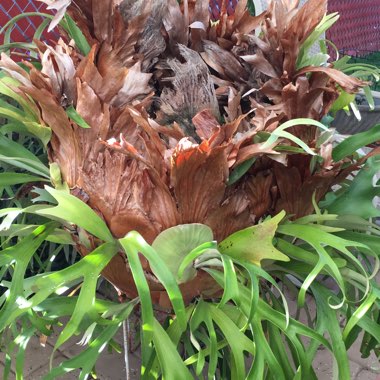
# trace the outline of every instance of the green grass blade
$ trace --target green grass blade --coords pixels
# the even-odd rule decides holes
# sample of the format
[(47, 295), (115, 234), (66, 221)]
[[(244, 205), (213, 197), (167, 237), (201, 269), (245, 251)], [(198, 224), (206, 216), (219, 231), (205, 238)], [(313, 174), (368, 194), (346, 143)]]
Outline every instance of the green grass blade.
[(324, 318), (325, 326), (330, 336), (332, 348), (338, 367), (340, 380), (350, 379), (350, 370), (346, 347), (344, 343), (338, 318), (337, 319), (336, 311), (329, 306), (328, 300), (331, 296), (331, 292), (320, 285), (316, 283), (312, 283), (311, 288), (315, 297), (318, 313), (318, 318)]
[(4, 173), (0, 173), (0, 187), (10, 186), (28, 183), (33, 182), (49, 182), (46, 178), (19, 173), (5, 172)]
[(70, 36), (75, 42), (75, 43), (78, 48), (85, 56), (89, 54), (91, 48), (89, 44), (84, 35), (80, 29), (76, 24), (72, 18), (67, 14), (64, 16), (64, 20), (66, 23), (66, 29)]
[(56, 227), (56, 223), (49, 223), (34, 230), (32, 234), (25, 238), (15, 245), (2, 251), (0, 257), (0, 267), (14, 265), (11, 285), (5, 302), (0, 311), (0, 331), (3, 331), (12, 319), (13, 312), (23, 313), (23, 311), (30, 307), (30, 302), (26, 300), (23, 287), (24, 280), (27, 268), (32, 257), (41, 244), (52, 231)]
[(137, 302), (134, 300), (122, 305), (121, 306), (120, 311), (116, 317), (109, 324), (104, 327), (99, 335), (89, 343), (88, 347), (71, 359), (64, 361), (57, 367), (52, 369), (44, 378), (44, 380), (52, 380), (67, 373), (76, 369), (81, 369), (79, 379), (86, 379), (87, 377), (92, 371), (100, 355), (105, 348), (107, 344), (117, 332), (120, 328), (123, 320), (125, 320), (131, 313)]
[(366, 314), (375, 302), (375, 301), (379, 299), (378, 294), (371, 292), (367, 297), (365, 301), (361, 303), (361, 305), (357, 308), (348, 321), (343, 331), (342, 335), (344, 340), (346, 340), (349, 334), (352, 330), (358, 323), (361, 318)]
[(332, 157), (336, 162), (341, 160), (349, 156), (355, 152), (362, 147), (380, 140), (380, 124), (377, 124), (367, 131), (358, 133), (354, 135), (350, 136), (346, 138), (333, 149)]
[(190, 373), (180, 356), (176, 347), (158, 321), (154, 318), (153, 338), (154, 344), (157, 354), (162, 370), (163, 375), (163, 379), (175, 379), (192, 380), (193, 378)]
[(36, 211), (37, 214), (49, 217), (54, 217), (77, 225), (104, 241), (110, 242), (114, 240), (114, 239), (105, 222), (86, 204), (74, 196), (62, 190), (57, 190), (47, 186), (45, 186), (45, 190), (57, 200), (58, 204), (56, 207), (46, 208)]
[(237, 275), (235, 269), (232, 259), (226, 255), (222, 255), (222, 259), (224, 272), (224, 280), (225, 284), (223, 295), (221, 300), (219, 306), (225, 305), (228, 301), (233, 300), (239, 300), (239, 291)]
[(152, 300), (150, 295), (150, 291), (139, 257), (139, 248), (136, 247), (135, 234), (130, 233), (125, 238), (120, 239), (120, 243), (124, 250), (127, 256), (129, 265), (131, 269), (132, 274), (138, 293), (140, 300), (142, 315), (142, 336), (141, 340), (142, 350), (142, 362), (141, 375), (143, 379), (150, 374), (145, 373), (151, 354), (151, 342), (153, 341), (154, 319), (155, 321), (153, 310)]
[(72, 120), (79, 126), (82, 128), (87, 129), (91, 128), (88, 124), (81, 116), (76, 110), (73, 105), (71, 105), (66, 109), (66, 113), (68, 117)]
[(25, 351), (27, 347), (28, 343), (32, 337), (34, 333), (34, 328), (30, 328), (26, 330), (22, 330), (21, 334), (17, 337), (16, 336), (15, 343), (17, 344), (18, 350), (16, 357), (16, 365), (15, 369), (16, 375), (16, 380), (23, 380), (24, 378), (23, 374), (25, 358)]
[(44, 177), (49, 179), (50, 175), (49, 170), (36, 156), (21, 145), (11, 140), (0, 134), (0, 162), (2, 161), (12, 165), (29, 171), (33, 173)]
[[(203, 323), (206, 325), (208, 333), (208, 344), (207, 351), (203, 350), (197, 356), (197, 360), (196, 360), (198, 369), (201, 367), (204, 357), (208, 355), (209, 356), (208, 365), (208, 370), (207, 370), (209, 378), (214, 378), (217, 369), (218, 351), (218, 343), (216, 331), (209, 311), (205, 305), (205, 302), (201, 301), (197, 305), (191, 318), (190, 323), (190, 328), (193, 334), (197, 331), (199, 331), (199, 326)], [(190, 359), (189, 363), (192, 361)]]
[[(187, 321), (184, 304), (181, 292), (174, 276), (155, 250), (143, 239), (141, 235), (136, 232), (129, 232), (126, 237), (120, 240), (120, 242), (128, 256), (130, 250), (133, 252), (139, 252), (145, 256), (159, 281), (163, 284), (167, 292), (179, 323), (184, 332), (187, 326)], [(141, 275), (141, 271), (139, 271), (139, 276)]]

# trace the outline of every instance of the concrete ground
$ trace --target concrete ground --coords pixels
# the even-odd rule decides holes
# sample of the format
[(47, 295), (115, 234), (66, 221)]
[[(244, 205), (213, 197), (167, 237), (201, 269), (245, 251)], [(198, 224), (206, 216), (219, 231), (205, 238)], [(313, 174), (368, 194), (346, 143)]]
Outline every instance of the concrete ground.
[[(48, 372), (50, 356), (52, 352), (54, 344), (58, 336), (59, 332), (55, 332), (47, 341), (45, 347), (41, 346), (38, 337), (32, 339), (26, 352), (24, 375), (24, 380), (40, 380)], [(360, 342), (359, 340), (348, 350), (348, 355), (350, 360), (351, 376), (351, 380), (380, 380), (380, 362), (373, 353), (368, 359), (362, 359), (360, 352)], [(99, 380), (127, 380), (123, 354), (109, 353), (105, 350), (102, 355), (96, 366), (97, 374)], [(324, 349), (320, 349), (317, 353), (314, 364), (319, 380), (331, 380), (333, 376), (333, 366), (330, 353)], [(54, 362), (57, 363), (72, 357), (81, 351), (81, 347), (77, 344), (81, 337), (66, 342), (56, 353)], [(130, 375), (129, 380), (135, 380), (139, 379), (140, 363), (138, 352), (129, 355), (130, 369)], [(78, 372), (72, 372), (58, 379), (67, 380), (71, 380), (78, 379)], [(123, 332), (121, 328), (114, 339), (123, 347)], [(0, 351), (0, 380), (2, 377), (3, 362), (4, 356)], [(295, 300), (290, 298), (288, 301), (290, 309), (294, 309)], [(14, 371), (12, 370), (11, 380), (15, 379)], [(181, 380), (179, 379), (168, 379), (171, 380)], [(300, 319), (303, 320), (302, 314)]]

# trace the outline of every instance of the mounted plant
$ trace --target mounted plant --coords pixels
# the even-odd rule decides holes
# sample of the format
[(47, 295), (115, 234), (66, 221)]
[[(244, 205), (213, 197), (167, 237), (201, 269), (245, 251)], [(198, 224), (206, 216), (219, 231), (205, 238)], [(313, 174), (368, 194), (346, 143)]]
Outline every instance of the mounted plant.
[[(343, 90), (351, 95), (367, 84), (334, 68), (334, 64), (315, 65), (307, 57), (316, 30), (323, 30), (326, 1), (312, 0), (297, 10), (298, 1), (274, 1), (263, 15), (250, 16), (246, 1), (239, 1), (234, 16), (228, 16), (224, 5), (218, 22), (210, 21), (208, 1), (144, 1), (78, 0), (48, 4), (59, 11), (53, 21), (63, 36), (57, 43), (49, 44), (36, 40), (26, 47), (38, 58), (18, 63), (2, 53), (0, 93), (18, 103), (18, 108), (1, 102), (0, 112), (9, 122), (0, 129), (0, 162), (4, 164), (0, 182), (11, 202), (0, 211), (2, 236), (8, 236), (0, 253), (0, 266), (5, 290), (1, 298), (0, 330), (7, 361), (4, 375), (7, 379), (14, 352), (18, 378), (22, 378), (24, 351), (30, 338), (37, 333), (49, 336), (62, 317), (71, 317), (56, 342), (55, 350), (72, 337), (81, 333), (86, 344), (81, 354), (52, 368), (46, 379), (52, 379), (79, 368), (81, 380), (92, 373), (99, 355), (134, 309), (141, 308), (141, 378), (189, 379), (193, 378), (252, 379), (316, 379), (312, 363), (320, 344), (330, 350), (337, 364), (336, 375), (345, 380), (351, 377), (346, 351), (364, 329), (362, 353), (379, 352), (379, 288), (374, 279), (379, 263), (378, 251), (380, 228), (369, 220), (379, 214), (372, 202), (379, 192), (372, 184), (380, 165), (377, 149), (362, 158), (356, 150), (379, 139), (379, 127), (334, 145), (334, 132), (321, 122)], [(29, 276), (27, 270), (31, 259), (38, 255), (44, 241), (73, 246), (83, 258), (65, 269)], [(95, 298), (99, 275), (111, 282), (124, 302), (119, 304)], [(297, 320), (298, 313), (289, 313), (286, 297), (290, 292), (298, 296), (298, 308), (311, 314), (307, 325)], [(33, 190), (13, 196), (18, 185), (33, 182)], [(160, 324), (155, 315), (155, 308), (168, 311), (168, 319)], [(17, 140), (21, 137), (44, 148), (41, 153)], [(332, 290), (326, 284), (326, 277), (337, 283)], [(315, 314), (308, 312), (311, 301), (315, 304)]]

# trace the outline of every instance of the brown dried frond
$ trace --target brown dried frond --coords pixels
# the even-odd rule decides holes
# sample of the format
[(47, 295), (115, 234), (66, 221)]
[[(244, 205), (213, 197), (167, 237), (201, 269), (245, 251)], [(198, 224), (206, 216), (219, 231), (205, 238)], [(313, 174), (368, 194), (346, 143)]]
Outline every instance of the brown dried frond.
[(218, 103), (216, 97), (214, 85), (206, 65), (203, 61), (198, 53), (179, 44), (180, 53), (185, 61), (183, 64), (176, 59), (168, 60), (167, 64), (172, 74), (172, 78), (168, 78), (171, 87), (165, 87), (162, 92), (160, 99), (160, 107), (161, 121), (166, 124), (171, 123), (175, 121), (180, 124), (186, 136), (190, 136), (196, 138), (195, 127), (192, 121), (193, 117), (199, 112), (205, 109), (210, 110), (216, 119), (220, 118)]

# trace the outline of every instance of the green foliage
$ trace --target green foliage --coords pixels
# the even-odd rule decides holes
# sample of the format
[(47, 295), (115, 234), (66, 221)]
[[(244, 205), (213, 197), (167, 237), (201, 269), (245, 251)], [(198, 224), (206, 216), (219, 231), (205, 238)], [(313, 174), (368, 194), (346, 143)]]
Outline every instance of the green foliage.
[(332, 14), (325, 15), (319, 24), (314, 30), (308, 37), (302, 45), (300, 51), (297, 61), (297, 70), (310, 65), (317, 66), (326, 65), (329, 58), (329, 56), (323, 52), (316, 54), (310, 55), (310, 51), (314, 44), (316, 44), (321, 37), (339, 18), (339, 15), (336, 13), (330, 13)]
[[(217, 246), (213, 244), (211, 231), (199, 239), (200, 225), (179, 227), (171, 230), (169, 241), (180, 242), (184, 235), (196, 237), (187, 239), (188, 247), (183, 246), (178, 252), (178, 262), (184, 261), (186, 270), (209, 272), (223, 291), (219, 303), (200, 299), (185, 308), (176, 278), (176, 269), (167, 263), (165, 253), (168, 243), (148, 245), (140, 235), (134, 232), (119, 241), (113, 240), (100, 246), (79, 262), (65, 269), (32, 277), (25, 277), (25, 271), (32, 256), (41, 244), (58, 226), (57, 221), (39, 227), (15, 245), (0, 252), (1, 268), (13, 266), (13, 281), (1, 283), (9, 290), (2, 296), (0, 326), (2, 332), (8, 331), (13, 340), (3, 340), (3, 347), (17, 351), (18, 367), (22, 372), (22, 358), (26, 342), (36, 333), (51, 334), (48, 326), (57, 324), (59, 319), (69, 314), (70, 318), (56, 344), (56, 349), (74, 335), (83, 334), (88, 344), (77, 357), (63, 362), (51, 370), (45, 379), (53, 379), (77, 368), (81, 370), (81, 379), (91, 372), (102, 347), (111, 340), (124, 319), (128, 317), (136, 304), (140, 302), (142, 313), (142, 378), (190, 378), (201, 376), (207, 365), (208, 377), (260, 379), (267, 370), (271, 376), (284, 379), (296, 376), (300, 378), (317, 378), (311, 365), (317, 349), (322, 343), (337, 361), (339, 378), (346, 379), (349, 370), (345, 344), (350, 344), (355, 326), (364, 325), (370, 340), (379, 343), (372, 311), (378, 308), (378, 294), (370, 283), (370, 270), (364, 268), (358, 257), (370, 251), (375, 258), (374, 244), (380, 245), (380, 232), (371, 236), (373, 243), (365, 245), (367, 230), (347, 238), (341, 237), (343, 229), (328, 226), (338, 218), (332, 214), (322, 214), (317, 218), (307, 217), (294, 222), (286, 221), (282, 212), (276, 217), (257, 225), (262, 238), (267, 240), (290, 262), (274, 261), (271, 252), (261, 251), (261, 258), (270, 259), (262, 269), (256, 265), (257, 259), (252, 260), (245, 253), (246, 248), (262, 245), (255, 234), (244, 232), (235, 234)], [(96, 299), (96, 285), (98, 276), (109, 261), (121, 248), (125, 251), (140, 298), (121, 305)], [(156, 276), (166, 289), (174, 307), (167, 330), (156, 319), (148, 286), (139, 257), (139, 253), (146, 257)], [(298, 293), (298, 307), (307, 309), (306, 294), (311, 291), (316, 302), (317, 314), (307, 325), (299, 323), (291, 313), (282, 290), (283, 285)], [(46, 217), (73, 222), (76, 216), (70, 216), (70, 207), (62, 207), (63, 202), (68, 201), (66, 190), (49, 190), (61, 207), (52, 206), (56, 211), (44, 213)], [(339, 290), (338, 296), (317, 278), (320, 274), (335, 279)], [(57, 296), (62, 290), (81, 284), (79, 297)], [(352, 282), (359, 283), (359, 298), (351, 299), (348, 293)], [(81, 211), (84, 220), (90, 221), (93, 217), (91, 211), (83, 204)], [(337, 316), (337, 307), (340, 313), (347, 314), (346, 322), (341, 330)], [(27, 326), (15, 336), (14, 328), (20, 320)], [(243, 249), (229, 249), (227, 242), (241, 243)], [(308, 346), (302, 343), (301, 336), (312, 338)], [(283, 341), (284, 337), (291, 348), (291, 357)], [(251, 358), (252, 365), (246, 368), (246, 357)], [(179, 357), (178, 350), (182, 343), (183, 355)]]
[[(366, 99), (371, 109), (374, 109), (374, 100), (371, 91), (371, 87), (377, 87), (373, 83), (378, 83), (380, 79), (380, 68), (374, 65), (363, 62), (352, 63), (349, 56), (343, 56), (342, 58), (333, 63), (334, 68), (344, 73), (361, 79), (369, 82), (369, 84), (363, 88)], [(339, 98), (334, 103), (331, 110), (334, 115), (338, 110), (343, 109), (348, 110), (348, 106), (350, 105), (354, 113), (356, 112), (358, 117), (359, 115), (357, 109), (354, 95), (346, 93), (342, 89)]]
[(237, 232), (230, 236), (220, 243), (218, 247), (221, 253), (232, 257), (250, 262), (260, 266), (261, 259), (269, 259), (283, 261), (289, 261), (288, 257), (284, 255), (273, 246), (273, 239), (279, 223), (285, 217), (285, 212), (282, 212), (274, 217), (259, 224)]
[(66, 113), (70, 119), (74, 121), (77, 125), (85, 129), (91, 128), (90, 127), (87, 123), (78, 113), (75, 109), (74, 106), (70, 105), (66, 110)]
[(88, 42), (80, 29), (75, 23), (70, 16), (66, 14), (60, 24), (61, 24), (68, 33), (70, 37), (74, 40), (76, 45), (81, 52), (82, 54), (87, 55), (90, 51), (91, 48)]
[[(39, 111), (35, 103), (31, 99), (22, 97), (15, 89), (20, 83), (7, 76), (1, 74), (0, 79), (0, 94), (6, 97), (7, 101), (0, 99), (0, 116), (6, 117), (8, 121), (7, 129), (17, 132), (29, 133), (30, 134), (41, 140), (44, 145), (47, 145), (51, 137), (51, 129), (41, 124), (39, 118)], [(11, 105), (10, 101), (17, 103), (18, 107)]]
[(251, 15), (256, 16), (256, 12), (255, 7), (254, 0), (248, 0), (247, 5), (247, 7)]
[[(340, 191), (327, 194), (326, 201), (321, 204), (325, 207), (332, 213), (340, 215), (353, 215), (363, 217), (361, 218), (375, 217), (379, 217), (379, 209), (374, 206), (374, 199), (376, 196), (380, 196), (380, 190), (377, 182), (372, 185), (376, 175), (380, 169), (380, 156), (375, 156), (368, 159), (364, 167), (352, 180), (348, 180), (348, 183)], [(351, 137), (347, 140), (353, 140)], [(369, 135), (365, 131), (364, 134)], [(360, 135), (357, 139), (361, 139)]]
[[(43, 31), (48, 27), (49, 23), (53, 18), (53, 16), (49, 14), (38, 12), (25, 12), (16, 16), (7, 22), (0, 31), (0, 34), (5, 34), (4, 44), (0, 46), (0, 52), (3, 51), (7, 52), (12, 48), (17, 48), (34, 51), (35, 45), (31, 43), (14, 43), (10, 42), (10, 36), (14, 25), (22, 19), (27, 17), (40, 16), (44, 18), (45, 20), (35, 32), (35, 38), (39, 39), (41, 36)], [(76, 45), (82, 54), (87, 55), (91, 48), (79, 27), (75, 23), (70, 16), (66, 14), (60, 22), (60, 25), (74, 41)]]
[(301, 118), (299, 119), (290, 120), (284, 123), (279, 127), (274, 130), (270, 135), (270, 136), (262, 146), (261, 149), (264, 150), (268, 148), (273, 144), (280, 138), (284, 138), (289, 140), (293, 142), (300, 147), (307, 153), (311, 155), (315, 155), (316, 154), (307, 144), (297, 137), (285, 130), (295, 126), (302, 126), (306, 127), (311, 125), (319, 128), (324, 131), (327, 131), (328, 129), (325, 125), (320, 122), (311, 119)]
[(358, 150), (364, 146), (368, 145), (379, 140), (380, 138), (380, 125), (374, 125), (370, 130), (353, 135), (346, 138), (333, 149), (333, 158), (337, 161), (342, 159), (354, 153)]
[[(152, 246), (159, 254), (161, 258), (174, 276), (176, 276), (179, 283), (186, 282), (195, 277), (196, 273), (195, 269), (190, 264), (181, 271), (181, 277), (177, 277), (177, 274), (183, 259), (189, 254), (189, 251), (198, 247), (203, 243), (207, 243), (213, 240), (213, 234), (210, 228), (201, 224), (189, 224), (185, 225), (180, 225), (168, 229), (159, 234), (152, 244)], [(157, 275), (153, 268), (153, 273)]]

